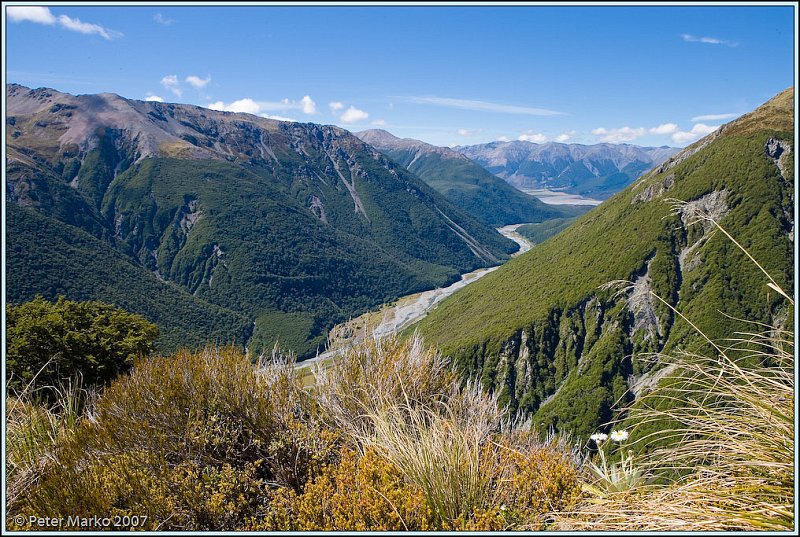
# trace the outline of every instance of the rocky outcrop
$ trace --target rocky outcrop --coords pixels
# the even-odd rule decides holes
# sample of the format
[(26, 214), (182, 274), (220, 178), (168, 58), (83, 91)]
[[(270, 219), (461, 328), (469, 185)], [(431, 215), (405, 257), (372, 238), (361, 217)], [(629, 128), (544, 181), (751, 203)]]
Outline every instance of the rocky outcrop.
[(328, 223), (324, 205), (318, 196), (314, 195), (309, 196), (308, 206), (312, 213), (324, 223)]
[(632, 285), (626, 301), (626, 306), (633, 316), (633, 322), (629, 337), (634, 338), (639, 332), (643, 333), (643, 337), (655, 345), (664, 333), (655, 308), (650, 270), (652, 260), (648, 260), (644, 274), (636, 278)]
[(726, 215), (729, 210), (727, 203), (728, 192), (725, 190), (713, 191), (697, 199), (685, 203), (677, 209), (682, 223), (687, 232), (687, 244), (681, 250), (678, 256), (679, 265), (681, 272), (693, 270), (702, 262), (698, 254), (690, 258), (707, 239), (714, 226), (713, 222), (718, 222)]
[(768, 157), (770, 157), (779, 169), (782, 177), (786, 181), (785, 165), (786, 167), (786, 157), (790, 154), (792, 150), (791, 146), (788, 142), (771, 137), (765, 145), (765, 152)]
[[(645, 188), (634, 196), (631, 201), (631, 204), (634, 204), (651, 201), (656, 198), (661, 196), (675, 184), (675, 174), (673, 173), (668, 175), (661, 180), (654, 183), (652, 182)], [(642, 183), (638, 183), (632, 188), (636, 189), (641, 186)]]

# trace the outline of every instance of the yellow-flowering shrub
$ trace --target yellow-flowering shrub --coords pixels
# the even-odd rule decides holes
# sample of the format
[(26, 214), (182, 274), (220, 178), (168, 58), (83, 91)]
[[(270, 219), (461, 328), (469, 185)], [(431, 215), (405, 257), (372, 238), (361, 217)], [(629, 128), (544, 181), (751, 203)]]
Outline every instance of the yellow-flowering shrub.
[(123, 377), (109, 387), (72, 436), (56, 446), (38, 481), (14, 506), (15, 512), (48, 516), (91, 515), (108, 516), (113, 514), (148, 515), (148, 528), (207, 530), (238, 529), (247, 517), (262, 512), (270, 487), (285, 486), (300, 492), (310, 478), (335, 459), (337, 434), (320, 428), (314, 401), (298, 384), (291, 365), (276, 363), (256, 367), (236, 349), (207, 349), (197, 354), (182, 350), (171, 356), (139, 361), (130, 376)]
[(254, 521), (252, 529), (289, 531), (306, 530), (396, 531), (403, 530), (413, 530), (422, 531), (431, 529), (432, 514), (420, 489), (406, 482), (398, 469), (370, 449), (361, 458), (349, 449), (343, 449), (340, 464), (327, 466), (315, 480), (307, 485), (304, 493), (299, 495), (289, 488), (282, 488), (272, 492), (269, 513), (262, 521)]
[(511, 526), (523, 525), (532, 529), (544, 529), (550, 513), (567, 510), (573, 507), (581, 497), (581, 483), (577, 469), (564, 451), (550, 446), (540, 446), (520, 449), (498, 443), (485, 448), (493, 453), (486, 457), (487, 463), (497, 472), (494, 505), (500, 508), (504, 520)]

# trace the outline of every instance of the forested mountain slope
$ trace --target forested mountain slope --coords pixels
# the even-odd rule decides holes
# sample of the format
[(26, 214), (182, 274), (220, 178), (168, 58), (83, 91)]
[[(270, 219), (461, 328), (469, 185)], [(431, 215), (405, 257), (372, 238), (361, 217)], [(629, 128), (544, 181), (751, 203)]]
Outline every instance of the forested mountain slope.
[[(587, 434), (610, 418), (610, 407), (646, 386), (658, 364), (643, 358), (643, 353), (702, 348), (704, 343), (695, 331), (649, 293), (653, 292), (677, 309), (713, 339), (729, 337), (736, 331), (751, 328), (736, 318), (791, 326), (792, 314), (778, 295), (764, 284), (764, 276), (728, 238), (697, 216), (712, 216), (763, 265), (784, 289), (793, 290), (794, 228), (794, 91), (791, 87), (754, 111), (726, 125), (672, 157), (625, 190), (577, 220), (573, 225), (446, 300), (417, 326), (423, 335), (453, 357), (465, 373), (479, 375), (486, 388), (501, 391), (504, 402), (534, 414), (536, 424)], [(632, 282), (624, 293), (601, 287), (615, 279)], [(670, 199), (686, 201), (677, 211)]]
[[(256, 351), (276, 342), (305, 356), (314, 353), (333, 324), (398, 296), (455, 281), (460, 273), (503, 262), (518, 246), (452, 205), (428, 185), (346, 131), (337, 127), (277, 121), (250, 115), (214, 111), (194, 106), (129, 100), (110, 94), (72, 96), (49, 89), (7, 86), (7, 149), (6, 199), (13, 208), (8, 224), (8, 301), (25, 301), (37, 294), (109, 301), (146, 316), (162, 327), (164, 349), (204, 341), (248, 343)], [(186, 308), (204, 314), (187, 319)]]

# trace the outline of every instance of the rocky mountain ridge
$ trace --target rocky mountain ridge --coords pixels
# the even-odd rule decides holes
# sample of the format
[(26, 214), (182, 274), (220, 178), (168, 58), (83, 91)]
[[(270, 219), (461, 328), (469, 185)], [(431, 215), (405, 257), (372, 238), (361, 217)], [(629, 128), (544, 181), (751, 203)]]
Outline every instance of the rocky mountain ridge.
[(589, 145), (551, 142), (540, 144), (524, 141), (508, 141), (457, 147), (453, 148), (518, 188), (546, 189), (557, 190), (602, 199), (606, 199), (632, 182), (645, 171), (659, 164), (680, 150), (667, 146), (659, 147), (643, 147), (627, 144), (614, 144), (604, 143)]

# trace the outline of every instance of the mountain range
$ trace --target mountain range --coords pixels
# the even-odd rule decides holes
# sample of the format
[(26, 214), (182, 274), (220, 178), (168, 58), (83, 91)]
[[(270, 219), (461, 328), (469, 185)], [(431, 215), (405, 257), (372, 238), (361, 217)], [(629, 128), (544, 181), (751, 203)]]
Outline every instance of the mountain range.
[(540, 222), (556, 218), (567, 218), (585, 212), (587, 207), (548, 205), (510, 185), (460, 153), (449, 148), (434, 146), (415, 139), (399, 138), (382, 129), (374, 129), (355, 133), (359, 138), (377, 149), (422, 179), (454, 204), (492, 226), (502, 226), (510, 224)]
[[(766, 276), (733, 242), (716, 228), (717, 223), (739, 242), (789, 294), (794, 295), (794, 88), (789, 88), (765, 104), (675, 154), (627, 188), (584, 215), (566, 229), (445, 300), (415, 327), (431, 344), (437, 345), (469, 376), (478, 376), (487, 390), (500, 392), (501, 402), (532, 415), (534, 423), (542, 432), (551, 427), (585, 438), (613, 417), (611, 412), (655, 386), (663, 372), (657, 354), (679, 351), (716, 352), (707, 343), (762, 329), (752, 322), (793, 330), (793, 307), (767, 285)], [(744, 358), (753, 360), (753, 352), (746, 352)], [(503, 147), (529, 147), (507, 143)]]
[(466, 146), (458, 146), (453, 149), (519, 189), (546, 189), (566, 192), (602, 200), (607, 198), (629, 185), (643, 173), (677, 153), (680, 149), (666, 146), (658, 147), (640, 147), (635, 145), (602, 143), (593, 145), (569, 144), (551, 142), (540, 144), (524, 141), (495, 142)]
[(253, 352), (278, 344), (305, 357), (325, 344), (327, 331), (333, 324), (402, 295), (454, 282), (463, 272), (504, 262), (519, 246), (460, 209), (400, 165), (341, 128), (273, 120), (251, 115), (214, 111), (195, 106), (131, 100), (113, 94), (71, 95), (46, 88), (32, 89), (14, 84), (7, 86), (7, 301), (20, 302), (36, 296), (102, 300), (141, 314), (160, 325), (162, 351), (209, 342), (246, 344)]

